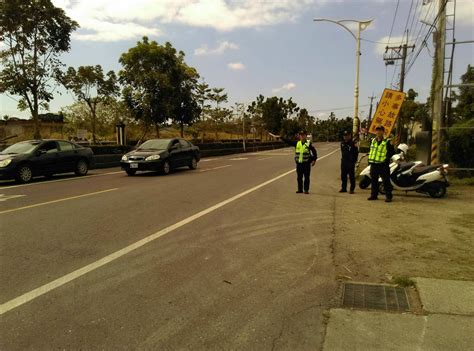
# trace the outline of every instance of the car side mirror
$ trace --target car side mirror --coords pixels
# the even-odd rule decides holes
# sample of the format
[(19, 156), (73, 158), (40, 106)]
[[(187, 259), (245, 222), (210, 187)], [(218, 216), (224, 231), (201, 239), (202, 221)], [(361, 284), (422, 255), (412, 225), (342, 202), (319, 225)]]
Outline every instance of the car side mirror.
[(37, 150), (36, 154), (38, 155), (36, 156), (40, 156), (47, 153), (47, 151), (43, 149), (39, 149), (41, 150)]
[(171, 146), (170, 150), (177, 150), (178, 149), (178, 145), (176, 144), (175, 144)]

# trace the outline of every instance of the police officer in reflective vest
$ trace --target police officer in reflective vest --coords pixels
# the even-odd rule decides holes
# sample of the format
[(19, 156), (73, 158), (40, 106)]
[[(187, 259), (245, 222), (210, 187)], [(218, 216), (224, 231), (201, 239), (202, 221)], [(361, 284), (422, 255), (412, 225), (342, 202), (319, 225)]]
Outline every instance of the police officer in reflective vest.
[(383, 178), (382, 179), (386, 195), (386, 202), (392, 202), (392, 191), (393, 189), (390, 180), (390, 170), (389, 165), (391, 157), (395, 154), (394, 148), (391, 144), (389, 139), (384, 139), (384, 127), (379, 125), (376, 129), (376, 136), (371, 143), (368, 161), (370, 165), (371, 189), (371, 195), (368, 200), (378, 200), (379, 184), (379, 177)]
[(283, 139), (286, 143), (292, 146), (295, 146), (295, 157), (297, 176), (297, 183), (298, 189), (296, 193), (302, 193), (309, 194), (310, 180), (311, 167), (315, 165), (317, 158), (317, 151), (309, 140), (307, 140), (307, 132), (302, 130), (299, 134), (299, 141), (290, 141), (286, 139)]

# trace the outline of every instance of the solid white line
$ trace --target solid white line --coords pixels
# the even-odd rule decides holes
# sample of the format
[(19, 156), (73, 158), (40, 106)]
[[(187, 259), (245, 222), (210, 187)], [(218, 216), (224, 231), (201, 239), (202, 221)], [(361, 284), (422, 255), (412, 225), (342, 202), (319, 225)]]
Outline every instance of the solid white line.
[(207, 162), (217, 160), (217, 158), (213, 158), (209, 159), (203, 159), (199, 162)]
[(38, 185), (50, 184), (52, 183), (68, 181), (78, 180), (95, 177), (96, 177), (121, 173), (125, 171), (116, 171), (112, 172), (97, 174), (86, 176), (79, 176), (72, 178), (61, 179), (55, 180), (44, 181), (33, 183), (23, 184), (4, 187), (0, 186), (0, 190), (16, 188), (23, 187)]
[(222, 166), (206, 169), (199, 170), (199, 172), (204, 172), (220, 169), (230, 167), (232, 167), (232, 165), (226, 165)]
[(10, 209), (2, 211), (0, 211), (0, 214), (2, 214), (14, 212), (18, 211), (37, 207), (51, 204), (66, 201), (80, 198), (95, 195), (112, 191), (118, 190), (118, 188), (112, 188), (114, 189), (109, 189), (80, 195), (59, 199), (31, 205), (29, 205), (17, 208)]
[(273, 157), (267, 157), (263, 158), (257, 159), (258, 161), (270, 159)]
[[(0, 305), (0, 315), (18, 307), (43, 295), (72, 281), (105, 265), (159, 238), (196, 220), (216, 210), (272, 183), (294, 172), (295, 168), (280, 175), (221, 202), (180, 221), (136, 242), (83, 267), (63, 276)], [(322, 160), (340, 150), (336, 150), (320, 158)]]

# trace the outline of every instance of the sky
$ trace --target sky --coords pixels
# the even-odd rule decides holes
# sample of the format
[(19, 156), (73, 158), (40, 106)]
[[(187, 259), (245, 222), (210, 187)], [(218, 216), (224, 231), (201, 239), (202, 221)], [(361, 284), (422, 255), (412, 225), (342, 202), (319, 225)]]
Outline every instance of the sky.
[[(369, 97), (373, 94), (378, 101), (384, 88), (398, 89), (400, 66), (386, 66), (383, 59), (386, 45), (397, 46), (407, 37), (402, 35), (407, 28), (409, 44), (416, 46), (408, 55), (405, 90), (412, 88), (419, 93), (419, 101), (426, 101), (431, 83), (433, 45), (431, 36), (426, 39), (427, 46), (419, 52), (430, 26), (426, 25), (434, 22), (438, 6), (435, 0), (202, 0), (52, 0), (55, 5), (64, 9), (69, 16), (78, 22), (81, 28), (72, 34), (71, 51), (60, 57), (67, 66), (100, 65), (106, 70), (120, 71), (119, 57), (145, 35), (161, 44), (169, 41), (176, 48), (185, 52), (187, 64), (196, 68), (202, 78), (212, 87), (223, 87), (229, 95), (229, 105), (252, 102), (258, 95), (290, 97), (300, 106), (319, 118), (326, 118), (332, 110), (338, 117), (353, 116), (356, 42), (349, 32), (336, 24), (328, 22), (314, 22), (313, 18), (373, 20), (362, 33), (360, 65), (360, 116), (365, 119), (369, 110)], [(474, 0), (457, 0), (455, 36), (457, 41), (474, 40)], [(468, 64), (474, 64), (474, 44), (456, 45), (453, 81), (458, 82)], [(0, 114), (28, 118), (29, 111), (20, 111), (16, 108), (18, 97), (1, 94), (0, 99)], [(50, 106), (50, 112), (56, 112), (74, 102), (72, 95), (60, 88)], [(357, 29), (349, 22), (344, 22), (351, 30)], [(452, 3), (448, 4), (447, 12), (452, 14)]]

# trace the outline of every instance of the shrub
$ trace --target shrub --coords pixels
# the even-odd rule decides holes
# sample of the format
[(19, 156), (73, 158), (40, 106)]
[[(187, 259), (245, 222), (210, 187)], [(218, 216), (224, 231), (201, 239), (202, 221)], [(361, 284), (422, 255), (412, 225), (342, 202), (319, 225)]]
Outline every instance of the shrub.
[(464, 168), (474, 168), (474, 118), (466, 121), (455, 124), (453, 128), (449, 129), (448, 136), (449, 141), (448, 152), (450, 161), (454, 163), (457, 167)]
[(132, 150), (132, 146), (118, 145), (92, 145), (88, 147), (90, 147), (96, 156), (97, 155), (118, 154), (124, 154)]

